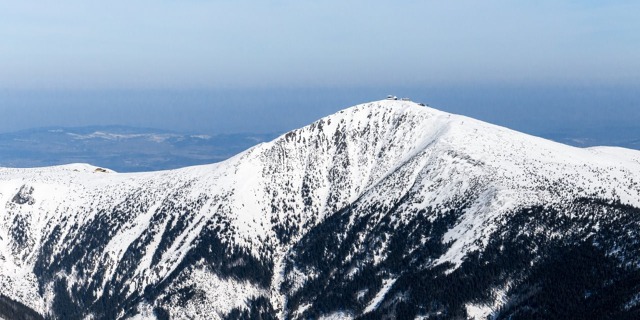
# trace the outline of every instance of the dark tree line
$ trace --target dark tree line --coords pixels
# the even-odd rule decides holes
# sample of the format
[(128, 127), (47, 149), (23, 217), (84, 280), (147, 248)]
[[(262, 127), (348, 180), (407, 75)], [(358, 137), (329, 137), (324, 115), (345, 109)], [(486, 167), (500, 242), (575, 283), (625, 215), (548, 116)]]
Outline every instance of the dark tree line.
[(32, 309), (21, 303), (1, 294), (0, 295), (0, 317), (9, 320), (44, 320), (43, 316), (38, 313)]

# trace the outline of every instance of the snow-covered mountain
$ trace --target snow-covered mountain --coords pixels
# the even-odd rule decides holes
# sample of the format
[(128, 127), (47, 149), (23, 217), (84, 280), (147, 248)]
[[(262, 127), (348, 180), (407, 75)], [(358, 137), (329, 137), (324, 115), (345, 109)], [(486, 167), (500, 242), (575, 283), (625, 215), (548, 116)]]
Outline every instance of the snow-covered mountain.
[(167, 171), (122, 174), (84, 164), (30, 169), (0, 168), (0, 313), (31, 310), (47, 317), (61, 319), (240, 319), (332, 319), (535, 318), (637, 318), (640, 314), (640, 152), (617, 148), (574, 148), (461, 116), (446, 113), (408, 101), (383, 100), (349, 108), (259, 145), (221, 163)]

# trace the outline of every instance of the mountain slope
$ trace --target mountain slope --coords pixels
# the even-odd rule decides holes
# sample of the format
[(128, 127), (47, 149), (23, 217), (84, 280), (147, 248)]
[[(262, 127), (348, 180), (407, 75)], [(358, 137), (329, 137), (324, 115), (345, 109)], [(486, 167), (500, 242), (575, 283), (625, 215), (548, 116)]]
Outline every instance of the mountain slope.
[[(401, 318), (511, 317), (515, 318), (567, 316), (588, 305), (616, 318), (637, 315), (640, 292), (637, 225), (640, 202), (640, 152), (614, 148), (577, 149), (457, 115), (448, 114), (407, 101), (384, 101), (352, 107), (262, 144), (221, 163), (161, 172), (124, 174), (95, 172), (95, 167), (81, 164), (32, 169), (0, 169), (0, 286), (6, 296), (52, 318), (68, 319), (90, 317), (105, 319), (136, 317), (149, 318), (302, 318), (380, 318), (392, 315)], [(561, 283), (572, 303), (561, 307), (547, 297)], [(559, 280), (549, 277), (568, 273)]]

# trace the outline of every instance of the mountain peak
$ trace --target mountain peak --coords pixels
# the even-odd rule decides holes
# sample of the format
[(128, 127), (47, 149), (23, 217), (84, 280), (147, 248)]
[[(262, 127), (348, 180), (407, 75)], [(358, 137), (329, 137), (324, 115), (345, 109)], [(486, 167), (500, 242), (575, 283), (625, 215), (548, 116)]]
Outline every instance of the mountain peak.
[[(640, 152), (611, 148), (574, 148), (403, 100), (379, 100), (351, 107), (250, 149), (220, 163), (158, 172), (111, 174), (108, 170), (84, 164), (32, 169), (0, 169), (0, 268), (0, 290), (12, 299), (40, 313), (75, 318), (125, 318), (135, 315), (167, 314), (173, 318), (258, 318), (254, 312), (279, 318), (353, 317), (363, 315), (409, 318), (439, 314), (486, 317), (524, 302), (518, 297), (537, 295), (529, 288), (544, 288), (534, 270), (549, 267), (571, 247), (580, 257), (593, 255), (608, 263), (601, 268), (618, 268), (616, 262), (608, 260), (614, 253), (617, 260), (638, 265), (637, 240), (628, 230), (638, 230), (637, 211), (640, 206)], [(453, 299), (441, 289), (459, 286), (475, 276), (469, 270), (482, 274), (477, 289), (457, 292), (461, 299)], [(632, 303), (633, 294), (625, 291), (620, 299)], [(493, 297), (493, 291), (510, 297), (508, 301)]]

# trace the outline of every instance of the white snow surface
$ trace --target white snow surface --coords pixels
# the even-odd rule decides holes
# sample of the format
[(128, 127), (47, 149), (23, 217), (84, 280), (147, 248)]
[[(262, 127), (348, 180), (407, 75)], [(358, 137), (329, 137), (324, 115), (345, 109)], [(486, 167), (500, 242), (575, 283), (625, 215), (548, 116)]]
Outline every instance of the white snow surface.
[[(80, 164), (28, 169), (0, 168), (0, 292), (42, 313), (51, 305), (50, 296), (40, 296), (34, 269), (42, 245), (56, 229), (61, 235), (52, 244), (54, 255), (69, 249), (64, 239), (71, 238), (98, 215), (128, 208), (122, 223), (112, 229), (106, 249), (95, 254), (95, 265), (107, 266), (97, 298), (109, 290), (107, 280), (113, 277), (127, 249), (140, 237), (150, 237), (128, 289), (132, 294), (166, 279), (187, 254), (207, 223), (222, 217), (231, 224), (220, 232), (226, 242), (246, 248), (255, 257), (278, 260), (305, 232), (331, 214), (357, 200), (390, 204), (408, 191), (418, 192), (422, 202), (409, 204), (416, 208), (443, 205), (469, 192), (479, 191), (479, 195), (454, 228), (447, 232), (444, 240), (452, 246), (436, 263), (450, 262), (458, 266), (467, 251), (474, 249), (493, 232), (501, 214), (527, 205), (557, 201), (559, 194), (563, 199), (598, 194), (640, 207), (640, 151), (603, 147), (582, 149), (564, 145), (465, 117), (443, 112), (408, 101), (382, 100), (352, 107), (250, 149), (221, 163), (166, 171), (138, 173), (95, 172), (96, 166)], [(243, 303), (246, 299), (260, 295), (269, 297), (276, 308), (286, 308), (286, 301), (277, 290), (278, 278), (270, 290), (263, 290), (250, 283), (222, 279), (203, 269), (184, 274), (189, 282), (210, 293), (210, 298)], [(179, 220), (185, 222), (185, 230), (172, 241), (157, 263), (152, 262), (164, 229)], [(285, 220), (300, 227), (291, 242), (281, 243), (273, 228)], [(203, 307), (195, 301), (186, 307), (171, 306), (173, 313), (187, 317), (207, 318), (193, 311)], [(212, 304), (212, 312), (222, 315), (238, 303)], [(154, 222), (153, 218), (164, 209), (169, 217)], [(382, 297), (394, 282), (389, 280), (378, 294)], [(366, 310), (373, 311), (379, 302), (374, 299)], [(15, 201), (22, 189), (26, 203)], [(273, 248), (274, 256), (266, 256), (264, 248)], [(149, 306), (140, 306), (141, 315), (148, 314)], [(92, 281), (89, 274), (77, 281)], [(548, 188), (556, 184), (563, 185), (562, 189)], [(383, 251), (375, 259), (384, 259)], [(127, 205), (134, 198), (136, 205)]]
[(385, 297), (388, 292), (392, 287), (393, 286), (397, 279), (387, 279), (383, 281), (383, 285), (379, 292), (377, 293), (364, 310), (363, 314), (364, 313), (368, 313), (378, 308), (378, 307)]

